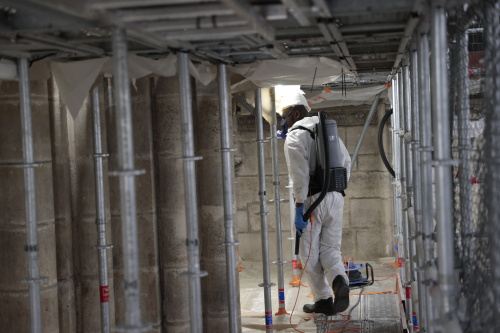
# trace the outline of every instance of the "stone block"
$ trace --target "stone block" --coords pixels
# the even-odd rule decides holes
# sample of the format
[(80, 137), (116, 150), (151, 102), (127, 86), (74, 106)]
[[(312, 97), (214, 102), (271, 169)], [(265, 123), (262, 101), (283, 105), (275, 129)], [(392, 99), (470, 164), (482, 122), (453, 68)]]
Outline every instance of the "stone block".
[(165, 268), (178, 268), (176, 267), (187, 265), (186, 229), (185, 216), (185, 211), (176, 211), (178, 212), (164, 213), (160, 213), (158, 216), (158, 238), (161, 267)]
[(198, 162), (197, 167), (198, 199), (199, 205), (210, 205), (223, 207), (224, 203), (223, 190), (223, 182), (222, 173), (221, 158), (219, 154), (215, 155), (214, 154), (207, 156), (205, 155), (202, 161)]
[(171, 326), (174, 331), (183, 332), (186, 331), (176, 330), (176, 328), (188, 326), (190, 322), (189, 305), (189, 288), (188, 277), (181, 274), (187, 271), (187, 265), (185, 266), (179, 266), (176, 268), (163, 269), (163, 284), (162, 289), (167, 296), (169, 297), (163, 298), (164, 324), (165, 328), (170, 331)]
[[(253, 232), (251, 233), (239, 234), (239, 242), (240, 240), (239, 251), (240, 256), (244, 261), (249, 260), (262, 261), (262, 251), (261, 232)], [(277, 260), (277, 238), (275, 232), (268, 232), (268, 238), (269, 260), (272, 262)], [(282, 233), (282, 238), (281, 236), (283, 256), (284, 260), (291, 260), (291, 250), (292, 242), (286, 238), (290, 237), (289, 232)], [(275, 269), (275, 265), (272, 265), (271, 269)]]
[[(158, 272), (155, 268), (154, 270), (141, 270), (139, 275), (140, 283), (140, 303), (142, 318), (141, 318), (143, 322), (155, 325), (159, 325), (161, 320), (160, 311), (160, 300), (161, 294), (159, 284), (159, 276)], [(115, 301), (116, 323), (117, 326), (125, 323), (125, 310), (126, 304), (123, 287), (124, 283), (124, 277), (122, 272), (115, 272), (114, 278), (115, 280)], [(168, 302), (172, 302), (172, 298), (169, 298)], [(187, 280), (184, 284), (188, 285)], [(189, 315), (189, 311), (187, 311), (187, 315)]]
[(156, 98), (165, 96), (169, 96), (172, 99), (179, 99), (179, 80), (177, 75), (171, 77), (155, 77), (154, 92)]
[(155, 107), (154, 120), (153, 124), (156, 144), (154, 146), (159, 155), (173, 155), (179, 158), (182, 154), (181, 116), (181, 110), (178, 98), (173, 99), (169, 97), (156, 97), (154, 107)]
[(220, 258), (225, 258), (225, 246), (221, 245), (225, 240), (224, 213), (224, 208), (220, 206), (208, 206), (204, 205), (198, 207), (198, 223), (199, 227), (200, 253), (203, 258), (209, 258), (213, 259)]
[(240, 243), (239, 248), (239, 256), (244, 260), (249, 260), (262, 261), (262, 250), (261, 236), (260, 232), (253, 232), (249, 233), (241, 233), (238, 235)]
[(243, 176), (253, 176), (258, 175), (258, 163), (257, 146), (255, 142), (248, 142), (235, 142), (235, 148), (238, 150), (234, 153), (236, 164), (235, 171), (236, 177)]
[[(21, 119), (19, 101), (19, 96), (14, 99), (3, 100), (0, 113), (0, 149), (0, 155), (4, 162), (22, 162), (23, 156), (22, 150)], [(49, 119), (48, 105), (46, 99), (36, 99), (31, 102), (32, 116), (33, 152), (34, 161), (44, 161), (51, 160), (50, 124)]]
[(351, 173), (348, 186), (346, 193), (350, 198), (369, 198), (380, 197), (381, 193), (380, 172), (360, 172), (356, 171)]
[[(137, 231), (139, 268), (152, 268), (157, 266), (158, 262), (158, 257), (156, 235), (156, 218), (155, 214), (141, 214), (137, 216)], [(123, 269), (123, 256), (121, 230), (121, 221), (119, 217), (111, 217), (111, 223), (113, 230), (113, 243), (114, 247), (113, 256), (113, 267), (116, 269)]]
[(158, 166), (157, 180), (158, 186), (157, 198), (158, 204), (158, 212), (167, 213), (172, 213), (173, 210), (178, 211), (184, 211), (184, 187), (183, 166), (181, 162), (173, 158), (161, 157), (157, 160)]
[[(136, 201), (136, 208), (138, 213), (150, 213), (156, 211), (153, 179), (155, 171), (151, 160), (147, 157), (139, 157), (135, 159), (135, 169), (146, 170), (145, 174), (135, 177)], [(115, 215), (121, 213), (120, 209), (120, 189), (118, 177), (110, 177), (110, 200), (111, 214)]]
[(218, 78), (207, 85), (202, 84), (201, 82), (197, 80), (193, 80), (193, 85), (195, 88), (195, 94), (197, 99), (204, 98), (208, 98), (206, 97), (216, 100), (218, 103), (219, 92), (218, 88), (219, 88), (218, 82)]
[(392, 198), (393, 196), (393, 187), (392, 183), (393, 179), (389, 172), (382, 172), (384, 173), (379, 173), (379, 196), (382, 198)]
[(381, 225), (381, 199), (350, 199), (351, 205), (350, 204), (351, 211), (351, 221), (350, 226), (353, 228), (375, 228)]
[(73, 249), (73, 228), (71, 224), (71, 217), (66, 219), (56, 220), (55, 223), (56, 251), (57, 257), (57, 274), (58, 280), (62, 279), (66, 279), (73, 276), (73, 258), (74, 254)]
[[(287, 202), (281, 202), (280, 205), (280, 209), (281, 215), (280, 213), (281, 227), (282, 231), (289, 231), (290, 229), (290, 218), (289, 203)], [(270, 227), (273, 230), (277, 229), (276, 228), (276, 206), (274, 202), (269, 202), (268, 200), (267, 206), (270, 213), (270, 215), (268, 215), (268, 223)], [(261, 216), (257, 215), (255, 216), (259, 217)]]
[[(78, 286), (80, 289), (79, 291), (81, 296), (80, 301), (79, 315), (80, 324), (84, 332), (97, 333), (101, 332), (100, 309), (100, 285), (98, 276), (86, 276), (82, 277)], [(114, 287), (113, 280), (113, 274), (109, 274), (108, 280), (109, 290), (109, 302), (111, 325), (114, 326), (115, 293), (113, 291)]]
[[(0, 225), (13, 225), (24, 226), (26, 220), (24, 182), (24, 172), (22, 168), (17, 168), (5, 167), (0, 169), (0, 181), (2, 185), (0, 188), (0, 210), (2, 213), (2, 217), (0, 220)], [(40, 167), (34, 168), (35, 180), (36, 219), (38, 223), (42, 222), (53, 221), (54, 217), (53, 191), (52, 182), (52, 165), (49, 163)]]
[[(374, 154), (378, 152), (378, 126), (370, 126), (367, 131), (366, 135), (362, 143), (359, 153), (362, 154)], [(344, 142), (350, 154), (354, 153), (356, 147), (361, 136), (363, 126), (355, 126), (353, 127), (349, 127), (349, 129), (346, 129), (346, 140)]]
[[(28, 260), (27, 253), (23, 250), (26, 243), (26, 230), (20, 229), (0, 230), (0, 264), (3, 268), (0, 274), (0, 290), (7, 291), (11, 291), (28, 290), (29, 285), (20, 281), (28, 277)], [(37, 229), (38, 239), (40, 276), (44, 276), (49, 279), (41, 284), (42, 288), (51, 286), (57, 283), (56, 257), (55, 250), (55, 232), (54, 223), (39, 224)]]
[(380, 154), (368, 154), (366, 155), (358, 155), (357, 162), (357, 169), (355, 170), (362, 171), (386, 171), (385, 165), (384, 165), (381, 157)]
[(70, 279), (58, 280), (57, 289), (58, 287), (58, 300), (59, 322), (59, 331), (62, 332), (75, 333), (77, 330), (76, 309), (75, 286), (75, 282), (71, 277)]
[(381, 199), (380, 201), (381, 213), (381, 218), (382, 224), (386, 229), (391, 230), (392, 230), (393, 222), (393, 200), (391, 199)]
[[(0, 324), (3, 332), (30, 332), (30, 325), (29, 292), (6, 293), (1, 292), (0, 313)], [(53, 286), (49, 288), (42, 288), (40, 292), (41, 302), (40, 301), (41, 315), (41, 332), (52, 332), (56, 333), (60, 332), (59, 323), (57, 295), (57, 288)]]
[[(255, 231), (261, 231), (261, 215), (259, 214), (260, 210), (260, 202), (254, 203), (248, 203), (248, 211), (250, 231), (254, 232)], [(266, 205), (266, 211), (270, 213), (266, 215), (267, 219), (267, 227), (268, 231), (275, 231), (275, 212), (273, 212), (274, 208), (269, 205)]]
[(343, 228), (342, 234), (341, 247), (341, 254), (342, 258), (344, 257), (348, 258), (350, 257), (358, 259), (357, 258), (357, 250), (356, 237), (355, 239), (356, 232), (350, 229)]
[(358, 256), (357, 260), (365, 260), (381, 258), (390, 256), (392, 253), (393, 244), (392, 239), (392, 234), (390, 231), (380, 230), (357, 230), (356, 233), (356, 241), (358, 245)]
[(235, 215), (235, 225), (237, 229), (237, 233), (244, 233), (249, 232), (249, 224), (248, 211), (246, 210), (238, 210)]
[[(257, 177), (235, 177), (236, 183), (234, 186), (234, 188), (236, 199), (236, 204), (238, 209), (246, 209), (247, 204), (260, 201), (259, 194), (259, 181)], [(269, 193), (272, 189), (272, 177), (266, 176), (266, 199), (270, 199), (272, 198)]]
[[(0, 80), (0, 89), (3, 98), (13, 98), (19, 101), (19, 82), (16, 80)], [(47, 80), (30, 80), (30, 95), (32, 99), (35, 99), (47, 96)]]

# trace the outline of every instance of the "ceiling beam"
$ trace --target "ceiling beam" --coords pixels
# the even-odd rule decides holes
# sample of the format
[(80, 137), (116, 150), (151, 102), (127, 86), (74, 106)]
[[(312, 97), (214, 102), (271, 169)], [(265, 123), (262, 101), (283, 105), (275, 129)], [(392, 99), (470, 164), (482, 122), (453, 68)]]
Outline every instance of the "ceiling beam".
[(165, 31), (174, 31), (192, 29), (197, 29), (218, 28), (236, 26), (242, 26), (248, 23), (239, 17), (234, 15), (230, 16), (223, 16), (203, 17), (195, 19), (191, 18), (187, 19), (171, 20), (165, 20), (142, 23), (141, 25), (143, 30), (152, 32)]
[(156, 6), (179, 5), (185, 5), (191, 3), (202, 3), (213, 2), (213, 0), (92, 0), (87, 3), (89, 10), (104, 10), (109, 9), (128, 8), (139, 7)]
[(167, 40), (209, 40), (230, 38), (237, 37), (241, 35), (247, 35), (256, 33), (253, 27), (249, 25), (244, 26), (219, 28), (201, 29), (178, 31), (167, 32), (158, 34)]
[(253, 26), (254, 30), (269, 42), (273, 42), (275, 39), (275, 33), (274, 29), (262, 16), (257, 13), (254, 9), (247, 1), (243, 0), (221, 0), (227, 7), (233, 10), (237, 15), (246, 20)]
[(202, 5), (171, 6), (161, 9), (157, 8), (139, 9), (125, 9), (116, 11), (116, 16), (123, 22), (152, 21), (164, 19), (180, 19), (224, 15), (230, 15), (234, 14), (234, 10), (223, 5), (217, 4), (200, 4)]
[(307, 26), (311, 26), (312, 24), (311, 20), (309, 18), (305, 13), (301, 7), (297, 4), (296, 0), (281, 0), (281, 1), (285, 7), (295, 19), (302, 27)]
[(358, 0), (354, 1), (336, 0), (324, 0), (327, 2), (331, 15), (335, 17), (361, 15), (371, 15), (375, 13), (385, 13), (404, 12), (408, 12), (412, 10), (414, 1), (412, 0), (399, 0), (395, 1), (379, 0)]

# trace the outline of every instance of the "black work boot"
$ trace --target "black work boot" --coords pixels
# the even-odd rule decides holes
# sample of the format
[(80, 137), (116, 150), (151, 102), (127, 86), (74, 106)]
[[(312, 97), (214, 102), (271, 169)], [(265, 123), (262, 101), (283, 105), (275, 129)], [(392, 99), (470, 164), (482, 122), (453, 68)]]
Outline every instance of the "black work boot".
[(318, 301), (313, 304), (305, 304), (303, 307), (303, 312), (308, 313), (321, 313), (328, 316), (335, 314), (334, 309), (334, 305), (332, 297), (331, 297), (327, 299), (323, 299)]
[(349, 289), (348, 285), (345, 280), (341, 275), (337, 275), (332, 283), (332, 288), (334, 292), (334, 297), (335, 297), (333, 305), (334, 313), (339, 313), (344, 311), (348, 308), (349, 304)]

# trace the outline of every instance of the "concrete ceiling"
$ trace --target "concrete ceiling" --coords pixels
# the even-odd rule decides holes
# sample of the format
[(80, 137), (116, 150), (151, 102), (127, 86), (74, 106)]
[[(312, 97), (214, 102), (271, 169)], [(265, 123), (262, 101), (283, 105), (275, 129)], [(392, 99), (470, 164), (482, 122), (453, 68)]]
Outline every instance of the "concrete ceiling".
[(301, 56), (324, 56), (340, 61), (358, 75), (349, 79), (352, 84), (376, 83), (385, 82), (393, 70), (398, 67), (411, 35), (418, 23), (423, 0), (415, 0), (219, 0), (93, 0), (85, 1), (63, 0), (2, 0), (0, 7), (0, 54), (5, 57), (25, 56), (34, 59), (48, 58), (63, 61), (92, 58), (112, 55), (111, 30), (114, 25), (126, 28), (129, 38), (129, 49), (140, 55), (155, 58), (163, 57), (178, 50), (190, 51), (194, 60), (223, 61), (229, 63), (243, 63), (266, 59), (276, 59)]

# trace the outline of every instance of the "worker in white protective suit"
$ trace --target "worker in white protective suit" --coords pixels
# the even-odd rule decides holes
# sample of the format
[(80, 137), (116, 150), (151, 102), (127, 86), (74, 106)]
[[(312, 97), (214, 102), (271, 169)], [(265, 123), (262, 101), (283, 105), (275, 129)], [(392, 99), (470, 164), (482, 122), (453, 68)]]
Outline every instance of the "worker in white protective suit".
[[(301, 233), (300, 252), (301, 262), (306, 263), (305, 272), (309, 282), (315, 303), (304, 305), (303, 311), (307, 313), (322, 313), (326, 315), (332, 315), (346, 310), (349, 305), (349, 296), (348, 279), (346, 275), (340, 250), (341, 246), (344, 199), (342, 194), (338, 192), (329, 192), (312, 214), (312, 223), (303, 220), (303, 215), (321, 193), (310, 195), (309, 185), (310, 179), (316, 169), (316, 146), (314, 137), (319, 120), (318, 116), (308, 117), (310, 109), (301, 91), (282, 97), (281, 106), (277, 111), (282, 117), (282, 131), (278, 134), (285, 139), (285, 156), (290, 176), (293, 182), (293, 193), (296, 207), (295, 222), (297, 232)], [(343, 161), (342, 165), (347, 169), (347, 179), (349, 174), (351, 159), (343, 142), (339, 139), (340, 148)], [(331, 295), (330, 283), (334, 292), (334, 301)]]

